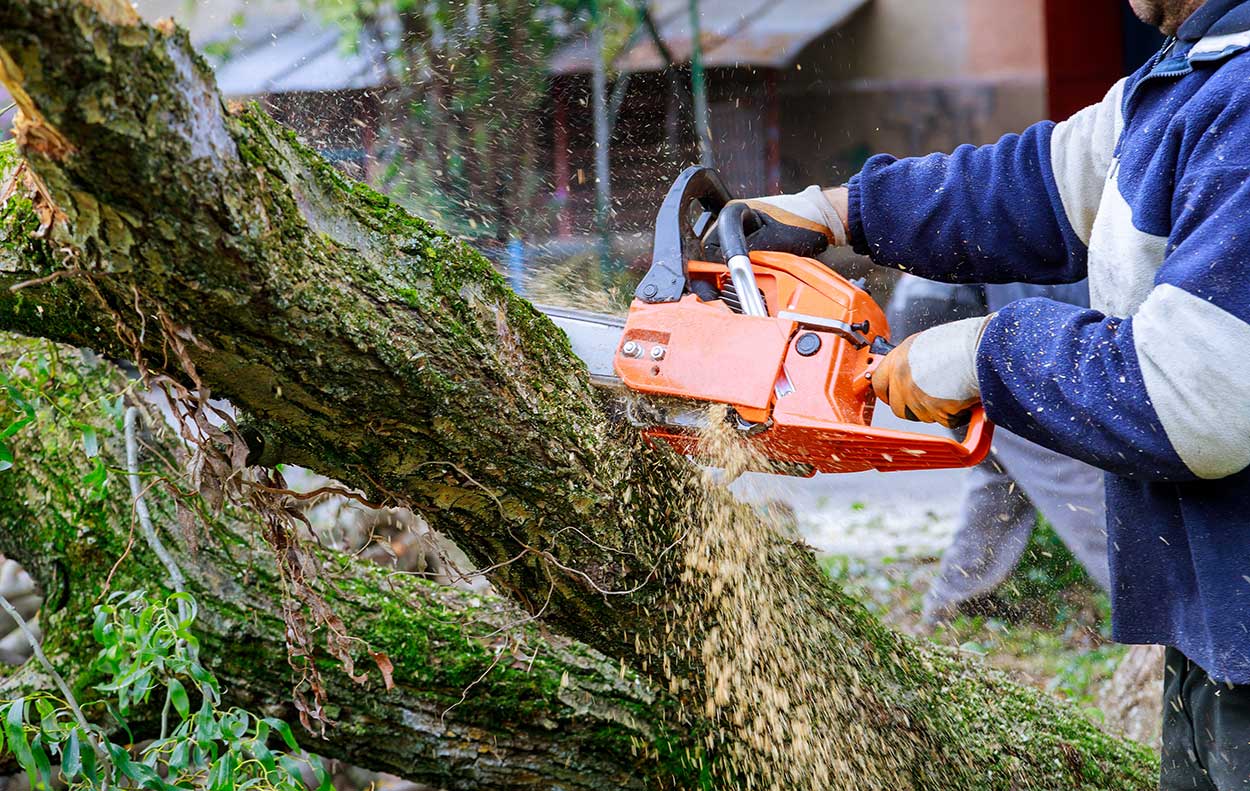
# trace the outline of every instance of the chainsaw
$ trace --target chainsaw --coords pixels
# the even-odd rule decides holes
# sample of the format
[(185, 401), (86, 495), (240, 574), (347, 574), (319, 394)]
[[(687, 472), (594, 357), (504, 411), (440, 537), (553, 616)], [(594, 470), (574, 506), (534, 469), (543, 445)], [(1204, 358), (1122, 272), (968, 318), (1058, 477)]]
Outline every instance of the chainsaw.
[(569, 337), (573, 351), (587, 363), (594, 384), (620, 392), (620, 412), (653, 443), (666, 443), (679, 453), (699, 457), (699, 439), (712, 403), (727, 405), (729, 418), (744, 439), (770, 461), (770, 471), (799, 475), (871, 470), (888, 471), (962, 467), (978, 464), (989, 451), (993, 429), (979, 406), (971, 412), (964, 440), (872, 426), (875, 401), (870, 375), (891, 347), (885, 315), (861, 282), (851, 282), (814, 258), (791, 251), (751, 251), (747, 237), (761, 222), (747, 205), (734, 202), (715, 169), (693, 166), (684, 171), (669, 191), (657, 215), (652, 263), (625, 318), (540, 306)]

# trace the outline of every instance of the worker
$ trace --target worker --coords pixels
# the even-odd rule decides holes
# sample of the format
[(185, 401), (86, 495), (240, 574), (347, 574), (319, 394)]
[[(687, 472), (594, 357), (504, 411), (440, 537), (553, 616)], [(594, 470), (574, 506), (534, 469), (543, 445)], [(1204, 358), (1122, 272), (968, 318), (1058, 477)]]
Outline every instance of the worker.
[[(942, 557), (940, 568), (923, 599), (922, 621), (927, 628), (948, 625), (959, 613), (969, 612), (1006, 581), (1021, 560), (1041, 513), (1085, 570), (1089, 578), (1105, 591), (1109, 588), (1103, 478), (1099, 470), (999, 428), (990, 455), (964, 476), (962, 501), (956, 531)], [(904, 274), (896, 284), (886, 311), (893, 336), (906, 337), (940, 324), (986, 314), (1020, 299), (1038, 296), (1085, 307), (1089, 306), (1087, 282), (1049, 286), (1017, 284), (947, 284)]]
[(979, 402), (996, 425), (1105, 471), (1113, 636), (1121, 642), (1167, 645), (1161, 789), (1250, 788), (1250, 421), (1250, 24), (1250, 0), (1129, 0), (1135, 12), (1169, 36), (1162, 49), (1133, 74), (1115, 84), (1103, 100), (1060, 123), (1042, 122), (993, 144), (919, 158), (872, 157), (846, 186), (751, 201), (775, 238), (781, 228), (849, 244), (875, 261), (942, 281), (1062, 283), (1089, 277), (1092, 310), (1037, 297), (1013, 302), (990, 315), (938, 326), (908, 338), (884, 358), (871, 383), (897, 415), (954, 426)]
[(887, 317), (892, 337), (903, 338), (937, 325), (987, 314), (984, 286), (980, 284), (952, 284), (925, 279), (903, 272), (895, 283), (886, 308)]

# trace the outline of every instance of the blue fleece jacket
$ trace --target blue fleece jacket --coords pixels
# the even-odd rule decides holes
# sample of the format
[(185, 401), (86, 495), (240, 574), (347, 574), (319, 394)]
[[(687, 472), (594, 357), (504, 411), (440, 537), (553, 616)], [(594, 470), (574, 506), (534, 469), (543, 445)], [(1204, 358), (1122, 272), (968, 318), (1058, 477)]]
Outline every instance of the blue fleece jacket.
[(1106, 470), (1114, 638), (1123, 642), (1176, 646), (1217, 680), (1250, 684), (1250, 260), (1250, 0), (1208, 0), (1150, 62), (1111, 89), (1104, 101), (1059, 124), (1043, 122), (991, 145), (920, 158), (873, 157), (850, 184), (851, 242), (877, 262), (943, 281), (1065, 283), (1089, 276), (1091, 309), (1035, 298), (1002, 307), (986, 327), (977, 354), (977, 376), (989, 417), (1012, 432)]

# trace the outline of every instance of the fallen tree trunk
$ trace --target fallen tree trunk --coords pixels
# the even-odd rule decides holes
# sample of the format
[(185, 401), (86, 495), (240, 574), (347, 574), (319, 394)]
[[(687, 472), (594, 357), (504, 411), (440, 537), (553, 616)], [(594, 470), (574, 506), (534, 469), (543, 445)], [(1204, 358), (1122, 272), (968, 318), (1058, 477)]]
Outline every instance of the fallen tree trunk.
[[(343, 554), (326, 552), (319, 588), (360, 645), (354, 653), (359, 668), (372, 667), (375, 652), (393, 669), (390, 688), (377, 671), (363, 685), (332, 664), (322, 674), (330, 702), (328, 738), (296, 731), (305, 749), (445, 789), (491, 789), (559, 786), (572, 789), (640, 788), (666, 764), (658, 753), (669, 744), (661, 711), (672, 703), (641, 679), (591, 649), (540, 630), (510, 602), (390, 571)], [(32, 570), (49, 603), (42, 616), (45, 651), (56, 660), (84, 702), (95, 698), (90, 662), (99, 646), (90, 641), (92, 609), (110, 591), (146, 590), (152, 597), (170, 594), (165, 570), (138, 532), (125, 476), (114, 472), (98, 497), (82, 482), (94, 466), (80, 444), (84, 426), (94, 429), (107, 469), (126, 470), (125, 454), (116, 419), (100, 407), (121, 393), (120, 376), (49, 344), (0, 336), (0, 373), (22, 357), (30, 370), (51, 357), (52, 376), (33, 423), (10, 442), (16, 467), (0, 475), (0, 551)], [(199, 605), (197, 635), (230, 704), (295, 721), (283, 618), (284, 590), (258, 514), (229, 507), (205, 521), (170, 493), (186, 475), (178, 460), (183, 451), (154, 414), (139, 466), (151, 519)], [(0, 681), (0, 700), (50, 685), (39, 675), (19, 673)], [(0, 401), (0, 425), (22, 415), (9, 404)], [(137, 740), (157, 735), (139, 730)]]
[[(0, 77), (21, 105), (17, 143), (27, 172), (4, 210), (0, 264), (9, 285), (38, 277), (56, 280), (0, 296), (0, 327), (142, 358), (147, 366), (211, 388), (251, 416), (264, 463), (295, 462), (416, 509), (491, 572), (495, 585), (551, 627), (651, 676), (681, 702), (670, 721), (686, 726), (704, 746), (687, 757), (685, 786), (699, 776), (765, 785), (873, 788), (1148, 788), (1153, 770), (1147, 752), (1105, 735), (1072, 710), (949, 655), (893, 634), (830, 584), (806, 549), (779, 537), (721, 490), (704, 485), (692, 466), (613, 426), (559, 331), (509, 290), (484, 259), (361, 185), (350, 183), (255, 108), (222, 108), (207, 68), (172, 24), (149, 29), (118, 0), (0, 0)], [(32, 241), (25, 232), (43, 225), (47, 239)]]

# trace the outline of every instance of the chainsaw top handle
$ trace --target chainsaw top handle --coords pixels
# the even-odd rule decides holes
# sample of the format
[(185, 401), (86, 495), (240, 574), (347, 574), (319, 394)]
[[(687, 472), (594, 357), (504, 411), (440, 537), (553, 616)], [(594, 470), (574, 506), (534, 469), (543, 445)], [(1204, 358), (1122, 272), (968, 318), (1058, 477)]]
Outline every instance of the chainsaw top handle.
[(726, 262), (736, 257), (749, 255), (749, 247), (747, 239), (749, 232), (759, 228), (759, 220), (755, 212), (745, 203), (730, 203), (721, 211), (717, 223), (717, 238), (720, 244), (720, 251)]
[(641, 301), (652, 304), (679, 301), (687, 290), (687, 261), (692, 260), (706, 260), (702, 239), (732, 198), (717, 171), (708, 167), (695, 165), (684, 170), (670, 188), (657, 214), (651, 267), (636, 289), (635, 296)]
[[(734, 270), (751, 274), (745, 263), (749, 249), (785, 252), (804, 257), (815, 257), (828, 246), (824, 235), (783, 225), (755, 212), (743, 203), (732, 202), (732, 196), (716, 169), (697, 165), (686, 168), (671, 186), (657, 214), (655, 225), (652, 264), (636, 290), (635, 297), (644, 303), (653, 304), (677, 302), (686, 294), (690, 283), (687, 263), (692, 260), (707, 261), (722, 259)], [(742, 306), (747, 315), (766, 315), (762, 300), (746, 299), (759, 304)], [(740, 273), (733, 278), (739, 294), (756, 294), (756, 289), (738, 281), (748, 279)], [(718, 232), (708, 234), (714, 223)], [(733, 259), (742, 256), (736, 267)]]

